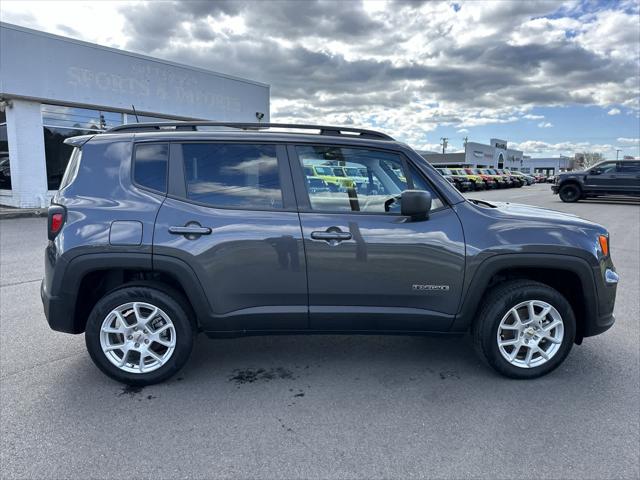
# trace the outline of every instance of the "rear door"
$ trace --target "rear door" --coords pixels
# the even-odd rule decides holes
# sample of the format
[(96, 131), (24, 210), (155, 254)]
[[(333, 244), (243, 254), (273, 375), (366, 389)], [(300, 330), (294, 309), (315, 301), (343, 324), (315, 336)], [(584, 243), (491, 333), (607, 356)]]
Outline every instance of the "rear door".
[(205, 292), (210, 308), (205, 320), (205, 329), (215, 331), (274, 330), (306, 329), (308, 323), (306, 270), (300, 224), (294, 198), (291, 176), (284, 146), (271, 143), (185, 142), (171, 144), (169, 196), (161, 207), (155, 226), (154, 245), (154, 264), (174, 257), (187, 264), (197, 276)]
[[(309, 292), (310, 328), (316, 330), (442, 331), (448, 329), (459, 304), (464, 271), (465, 245), (460, 221), (451, 207), (444, 204), (428, 181), (416, 167), (410, 165), (402, 154), (392, 151), (331, 145), (297, 145), (289, 148), (299, 206), (307, 260)], [(376, 188), (351, 188), (328, 192), (316, 193), (305, 187), (303, 168), (314, 165), (352, 167), (366, 170)], [(397, 196), (408, 187), (430, 191), (433, 197), (432, 211), (427, 221), (413, 221), (400, 215)]]
[(637, 194), (640, 193), (640, 161), (623, 161), (618, 163), (617, 168), (618, 181), (620, 185), (620, 189), (625, 193)]

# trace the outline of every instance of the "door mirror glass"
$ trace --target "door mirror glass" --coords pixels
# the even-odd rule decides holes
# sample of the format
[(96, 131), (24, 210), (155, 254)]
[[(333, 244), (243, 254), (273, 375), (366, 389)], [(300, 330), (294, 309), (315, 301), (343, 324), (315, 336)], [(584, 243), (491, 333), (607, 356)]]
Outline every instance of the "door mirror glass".
[(412, 220), (424, 220), (428, 219), (430, 208), (431, 210), (432, 198), (430, 192), (419, 190), (406, 190), (401, 193), (401, 214), (404, 216), (408, 216), (412, 218)]

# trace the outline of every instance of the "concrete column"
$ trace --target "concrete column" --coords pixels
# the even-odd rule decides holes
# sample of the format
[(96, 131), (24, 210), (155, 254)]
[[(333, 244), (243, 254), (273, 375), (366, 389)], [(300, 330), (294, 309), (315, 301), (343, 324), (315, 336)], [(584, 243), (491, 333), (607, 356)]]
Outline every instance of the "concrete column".
[(5, 110), (7, 121), (7, 131), (10, 160), (12, 191), (12, 197), (0, 197), (0, 200), (13, 206), (24, 208), (36, 208), (48, 206), (47, 181), (44, 142), (41, 109), (41, 104), (37, 102), (15, 99), (11, 99), (12, 107)]

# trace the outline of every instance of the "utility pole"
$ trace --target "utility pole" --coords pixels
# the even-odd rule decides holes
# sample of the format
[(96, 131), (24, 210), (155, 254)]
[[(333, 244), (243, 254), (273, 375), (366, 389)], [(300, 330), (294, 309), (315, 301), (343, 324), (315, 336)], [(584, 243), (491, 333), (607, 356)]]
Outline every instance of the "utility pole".
[(468, 136), (465, 136), (463, 139), (463, 144), (466, 152), (466, 148), (468, 141)]
[(442, 148), (442, 153), (445, 154), (446, 149), (448, 145), (448, 137), (440, 137)]
[(620, 153), (621, 149), (616, 149), (616, 160), (617, 162), (619, 155), (619, 151)]

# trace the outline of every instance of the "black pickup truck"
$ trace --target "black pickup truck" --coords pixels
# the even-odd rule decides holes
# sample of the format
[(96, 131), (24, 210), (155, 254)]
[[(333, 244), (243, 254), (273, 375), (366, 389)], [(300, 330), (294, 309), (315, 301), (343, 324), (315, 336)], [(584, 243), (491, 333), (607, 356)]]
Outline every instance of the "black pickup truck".
[(575, 202), (581, 199), (613, 195), (634, 196), (640, 196), (640, 160), (623, 160), (619, 161), (606, 161), (595, 165), (588, 170), (567, 172), (558, 175), (552, 188), (553, 194), (558, 194), (563, 202)]

